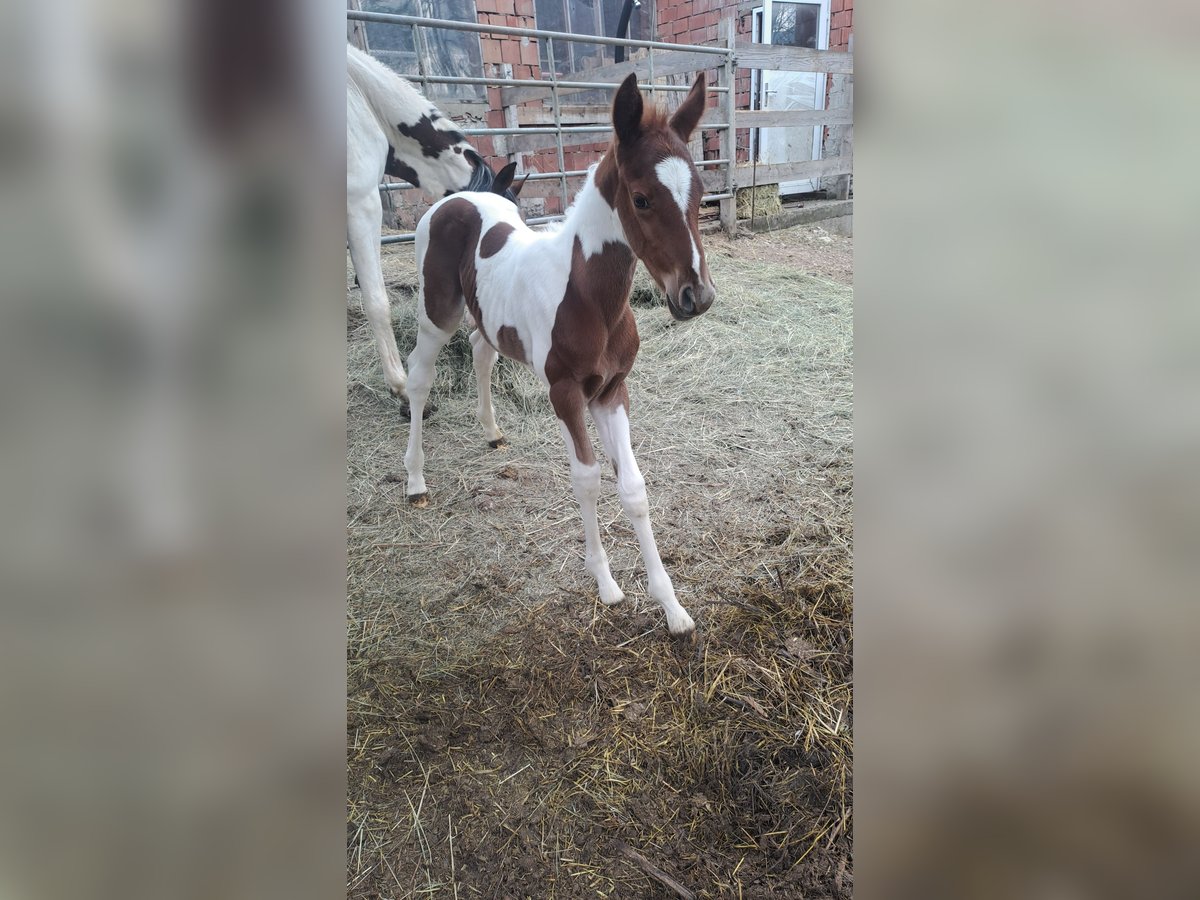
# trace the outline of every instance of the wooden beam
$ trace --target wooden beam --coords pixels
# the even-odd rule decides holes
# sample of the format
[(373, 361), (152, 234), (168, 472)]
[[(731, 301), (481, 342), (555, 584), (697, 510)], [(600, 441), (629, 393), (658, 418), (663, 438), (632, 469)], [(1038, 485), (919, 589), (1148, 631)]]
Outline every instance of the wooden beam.
[(736, 45), (737, 64), (739, 68), (846, 74), (853, 74), (853, 55), (848, 52), (769, 45), (740, 41)]
[(736, 128), (759, 127), (793, 127), (835, 125), (849, 125), (853, 123), (852, 109), (842, 108), (823, 110), (773, 110), (755, 111), (737, 110), (736, 115)]
[[(696, 53), (680, 51), (656, 51), (655, 62), (655, 78), (688, 73), (720, 66), (722, 58), (714, 54)], [(601, 82), (607, 84), (618, 84), (632, 72), (637, 72), (639, 80), (645, 81), (649, 75), (648, 60), (643, 59), (604, 66), (572, 73), (561, 79), (569, 81)], [(551, 96), (551, 91), (547, 81), (547, 87), (532, 87), (501, 88), (501, 105), (514, 105)], [(574, 88), (559, 88), (560, 96), (566, 96), (584, 89)]]
[(830, 175), (850, 174), (853, 170), (853, 156), (844, 156), (827, 159), (770, 165), (758, 165), (756, 170), (751, 165), (740, 165), (735, 168), (735, 182), (738, 187), (747, 187), (755, 184), (759, 185), (801, 180)]
[[(540, 134), (528, 135), (507, 135), (507, 145), (510, 153), (521, 152), (531, 152), (547, 149), (552, 149), (557, 146), (555, 135)], [(598, 144), (607, 147), (611, 137), (611, 132), (605, 133), (567, 133), (562, 135), (562, 141), (564, 148), (582, 145)]]
[(808, 202), (797, 208), (786, 208), (780, 213), (769, 216), (759, 216), (755, 219), (746, 221), (746, 225), (754, 232), (770, 231), (802, 224), (811, 224), (825, 220), (853, 215), (853, 201), (819, 201), (814, 203)]
[[(563, 125), (604, 124), (609, 121), (611, 110), (610, 105), (568, 105), (564, 104), (561, 109), (561, 121)], [(546, 126), (554, 124), (553, 111), (543, 106), (517, 106), (517, 121), (520, 126)]]

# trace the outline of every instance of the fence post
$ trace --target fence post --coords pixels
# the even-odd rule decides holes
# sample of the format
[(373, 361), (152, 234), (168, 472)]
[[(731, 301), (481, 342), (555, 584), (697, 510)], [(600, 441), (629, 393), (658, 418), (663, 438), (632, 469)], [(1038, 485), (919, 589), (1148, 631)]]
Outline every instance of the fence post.
[(723, 18), (718, 24), (718, 42), (728, 49), (722, 68), (722, 85), (728, 89), (724, 95), (725, 117), (728, 128), (720, 134), (720, 156), (726, 160), (726, 175), (724, 193), (732, 195), (719, 201), (720, 222), (727, 235), (732, 236), (736, 231), (736, 200), (734, 175), (736, 163), (736, 124), (735, 120), (736, 94), (735, 86), (736, 64), (734, 53), (736, 28), (734, 18)]
[[(852, 154), (853, 134), (853, 125), (830, 126), (824, 156), (829, 157), (842, 157)], [(853, 75), (832, 74), (831, 79), (829, 109), (853, 108)], [(851, 175), (828, 176), (828, 192), (833, 199), (844, 200), (849, 198)], [(853, 55), (853, 35), (851, 35), (848, 44), (847, 52)]]

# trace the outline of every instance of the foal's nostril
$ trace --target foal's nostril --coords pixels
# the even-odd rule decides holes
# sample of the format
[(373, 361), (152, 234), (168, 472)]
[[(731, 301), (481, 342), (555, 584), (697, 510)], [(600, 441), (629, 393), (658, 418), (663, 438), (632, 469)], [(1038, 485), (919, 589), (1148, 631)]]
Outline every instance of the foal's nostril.
[(685, 314), (690, 315), (695, 314), (695, 298), (692, 286), (689, 285), (684, 287), (680, 294), (680, 308)]

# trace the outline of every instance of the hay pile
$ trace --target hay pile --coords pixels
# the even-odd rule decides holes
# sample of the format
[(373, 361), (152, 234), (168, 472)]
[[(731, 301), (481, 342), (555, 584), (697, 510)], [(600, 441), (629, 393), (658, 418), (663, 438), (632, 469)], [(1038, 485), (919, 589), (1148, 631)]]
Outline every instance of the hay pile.
[[(426, 431), (427, 477), (434, 504), (421, 512), (404, 503), (403, 445), (408, 429), (385, 390), (368, 330), (354, 301), (349, 324), (349, 666), (348, 883), (350, 896), (673, 897), (850, 896), (851, 702), (851, 297), (849, 288), (799, 275), (795, 266), (738, 260), (739, 242), (707, 241), (719, 301), (704, 318), (674, 324), (646, 291), (636, 309), (643, 346), (631, 382), (634, 447), (648, 482), (655, 533), (680, 598), (703, 633), (694, 645), (669, 641), (658, 605), (648, 601), (637, 544), (606, 473), (600, 525), (615, 577), (630, 598), (622, 606), (603, 609), (582, 563), (582, 532), (556, 424), (536, 378), (502, 360), (495, 381), (496, 414), (512, 449), (490, 452), (475, 421), (469, 346), (462, 334), (443, 352)], [(401, 295), (415, 280), (408, 249), (388, 258), (388, 280)], [(397, 308), (398, 341), (405, 352), (415, 339), (410, 299)]]
[(736, 215), (738, 219), (747, 219), (771, 216), (781, 213), (783, 208), (777, 183), (739, 189), (736, 193)]

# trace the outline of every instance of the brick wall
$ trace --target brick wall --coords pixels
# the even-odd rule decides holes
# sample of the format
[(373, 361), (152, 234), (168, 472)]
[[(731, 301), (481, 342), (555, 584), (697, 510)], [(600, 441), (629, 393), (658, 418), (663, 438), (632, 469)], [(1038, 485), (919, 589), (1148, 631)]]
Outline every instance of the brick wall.
[(847, 49), (853, 26), (853, 0), (831, 0), (831, 19), (829, 49)]

